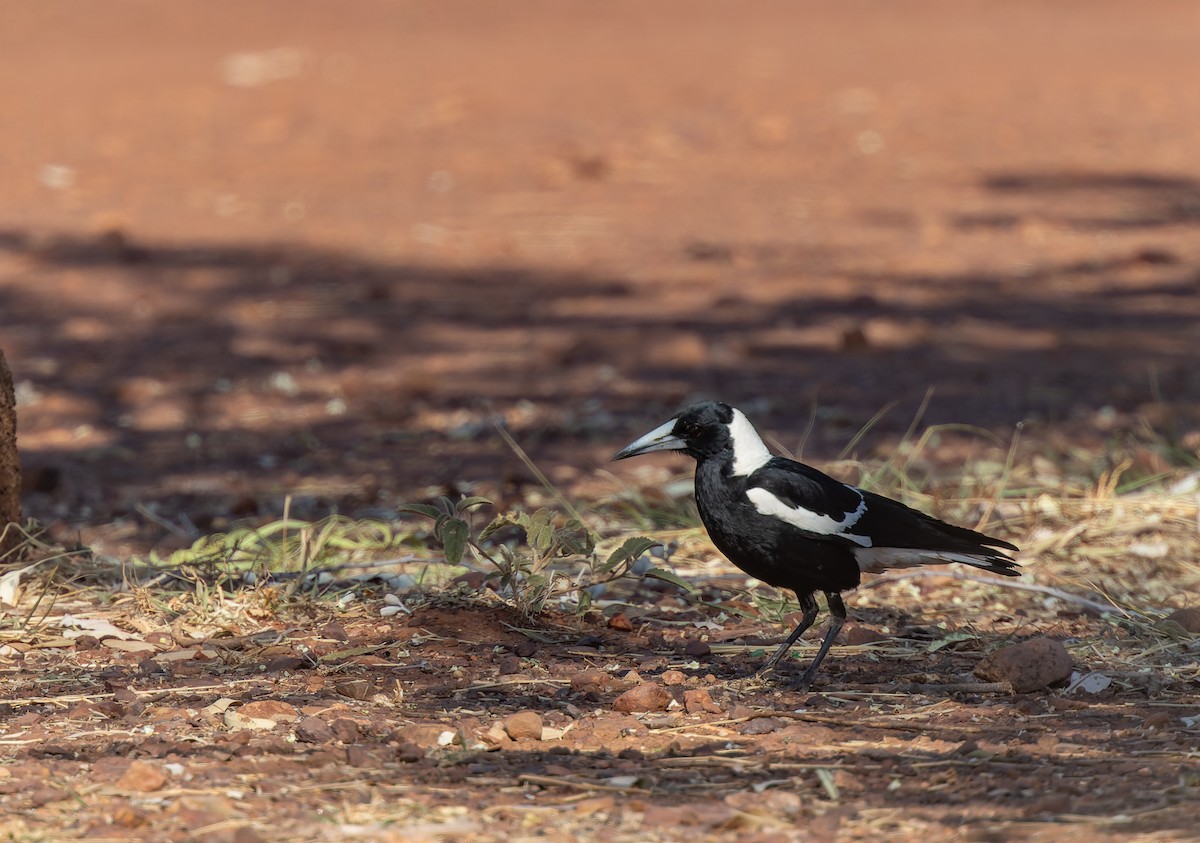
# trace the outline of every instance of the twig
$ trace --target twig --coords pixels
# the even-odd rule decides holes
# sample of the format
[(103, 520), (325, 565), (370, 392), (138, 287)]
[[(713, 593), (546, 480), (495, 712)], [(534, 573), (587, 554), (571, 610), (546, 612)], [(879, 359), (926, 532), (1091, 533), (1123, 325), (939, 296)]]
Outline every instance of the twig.
[(878, 587), (885, 584), (909, 579), (942, 577), (1044, 594), (1068, 602), (1080, 605), (1102, 614), (1120, 613), (1126, 616), (1133, 614), (1146, 618), (1151, 617), (1135, 610), (1127, 610), (1113, 604), (1105, 604), (1051, 587), (990, 577), (975, 576), (964, 572), (951, 570), (947, 571), (918, 570), (898, 574), (888, 575), (859, 586), (860, 590)]
[(613, 785), (540, 775), (530, 774), (522, 774), (517, 777), (518, 783), (522, 783), (543, 786), (571, 787), (577, 789), (607, 791), (625, 793), (646, 793), (646, 788), (626, 787)]

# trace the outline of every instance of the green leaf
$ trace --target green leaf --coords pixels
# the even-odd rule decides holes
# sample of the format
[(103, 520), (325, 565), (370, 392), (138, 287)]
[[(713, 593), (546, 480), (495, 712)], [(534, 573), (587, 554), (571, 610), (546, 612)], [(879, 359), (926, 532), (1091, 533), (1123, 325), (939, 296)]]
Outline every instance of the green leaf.
[(931, 642), (927, 648), (927, 653), (933, 653), (951, 644), (967, 640), (972, 640), (976, 637), (970, 633), (962, 632), (951, 632), (941, 639)]
[(458, 501), (456, 505), (456, 510), (460, 513), (478, 508), (484, 506), (488, 506), (492, 505), (492, 500), (480, 496), (471, 496)]
[(578, 554), (583, 555), (589, 555), (594, 551), (595, 547), (594, 537), (579, 520), (571, 518), (556, 534), (556, 541), (562, 549), (562, 555)]
[(545, 556), (549, 550), (553, 541), (553, 529), (550, 523), (550, 513), (544, 509), (539, 509), (530, 517), (527, 528), (527, 542), (538, 556)]
[(590, 592), (586, 589), (580, 589), (578, 592), (578, 604), (575, 612), (580, 615), (586, 613), (592, 604), (592, 597)]
[(425, 517), (434, 518), (441, 514), (441, 510), (433, 506), (425, 504), (414, 504), (404, 503), (397, 506), (397, 512), (409, 512), (421, 515)]
[(507, 514), (502, 514), (496, 516), (482, 531), (479, 535), (479, 542), (488, 538), (496, 532), (507, 527), (516, 526), (511, 516)]
[(620, 547), (613, 551), (599, 568), (599, 572), (606, 573), (623, 564), (630, 564), (652, 547), (661, 546), (660, 542), (644, 537), (633, 537), (625, 540)]
[(468, 534), (468, 525), (463, 519), (451, 518), (445, 522), (442, 531), (442, 540), (447, 562), (454, 565), (460, 564), (466, 549)]
[(658, 579), (675, 585), (689, 592), (695, 591), (694, 586), (683, 579), (673, 572), (662, 568), (655, 567), (647, 570), (644, 577)]

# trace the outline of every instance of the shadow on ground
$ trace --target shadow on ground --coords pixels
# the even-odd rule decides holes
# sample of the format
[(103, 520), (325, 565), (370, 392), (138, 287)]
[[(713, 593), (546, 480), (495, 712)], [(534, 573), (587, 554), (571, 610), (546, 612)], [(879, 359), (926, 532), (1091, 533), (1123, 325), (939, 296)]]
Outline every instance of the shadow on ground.
[[(499, 413), (538, 462), (564, 483), (592, 473), (610, 449), (694, 396), (717, 396), (742, 405), (791, 447), (816, 406), (822, 407), (809, 455), (828, 458), (884, 404), (897, 403), (872, 434), (885, 437), (905, 430), (929, 389), (934, 390), (923, 422), (976, 424), (1006, 439), (1018, 421), (1059, 436), (1097, 435), (1096, 414), (1140, 413), (1170, 437), (1193, 430), (1200, 393), (1200, 278), (1197, 267), (1167, 249), (1149, 248), (998, 274), (843, 273), (835, 264), (807, 270), (800, 252), (770, 269), (794, 277), (786, 296), (760, 301), (750, 283), (744, 293), (703, 295), (687, 277), (640, 280), (518, 267), (450, 268), (378, 262), (289, 244), (174, 246), (132, 241), (118, 229), (95, 237), (0, 231), (0, 326), (19, 387), (28, 508), (38, 518), (97, 524), (128, 516), (140, 503), (205, 526), (219, 516), (270, 510), (289, 492), (310, 511), (356, 511), (477, 481), (497, 488), (526, 482), (528, 473), (489, 430), (488, 411)], [(988, 177), (983, 186), (1002, 203), (1014, 193), (1070, 226), (1196, 225), (1199, 190), (1190, 180), (1162, 176), (1007, 173)], [(740, 244), (700, 250), (687, 243), (680, 250), (681, 264), (725, 262)], [(847, 281), (833, 297), (826, 283), (834, 275)], [(1124, 210), (1110, 217), (1096, 195)], [(729, 264), (728, 274), (755, 272)]]

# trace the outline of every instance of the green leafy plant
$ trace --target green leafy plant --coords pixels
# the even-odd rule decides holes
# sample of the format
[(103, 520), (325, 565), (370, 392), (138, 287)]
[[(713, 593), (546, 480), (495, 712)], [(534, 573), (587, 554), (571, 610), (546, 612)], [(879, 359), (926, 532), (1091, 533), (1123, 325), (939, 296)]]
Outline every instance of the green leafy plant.
[[(548, 509), (502, 513), (480, 530), (475, 530), (471, 517), (477, 510), (492, 503), (482, 497), (469, 497), (456, 501), (443, 497), (430, 504), (404, 504), (399, 511), (414, 513), (433, 520), (432, 538), (441, 544), (449, 564), (461, 564), (468, 554), (497, 571), (502, 590), (510, 594), (515, 606), (528, 615), (539, 613), (548, 599), (557, 594), (577, 592), (581, 610), (589, 606), (590, 598), (586, 589), (629, 576), (633, 565), (642, 555), (660, 543), (646, 537), (630, 537), (602, 559), (596, 552), (597, 537), (575, 516), (562, 516)], [(653, 567), (644, 574), (688, 586), (671, 572)], [(573, 574), (568, 571), (571, 562), (577, 563)]]

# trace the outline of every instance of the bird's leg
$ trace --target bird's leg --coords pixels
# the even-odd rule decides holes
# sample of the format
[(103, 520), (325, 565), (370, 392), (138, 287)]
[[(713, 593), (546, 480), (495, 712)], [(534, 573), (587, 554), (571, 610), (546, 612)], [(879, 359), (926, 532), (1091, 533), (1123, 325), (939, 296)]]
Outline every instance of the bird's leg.
[(803, 613), (801, 620), (789, 636), (760, 668), (755, 675), (760, 678), (769, 673), (790, 649), (805, 631), (813, 625), (818, 612), (818, 605), (813, 594), (798, 595)]
[(825, 592), (831, 617), (831, 621), (817, 654), (811, 664), (800, 679), (799, 688), (804, 691), (809, 688), (819, 667), (826, 656), (847, 618), (845, 606), (839, 594), (835, 592)]

